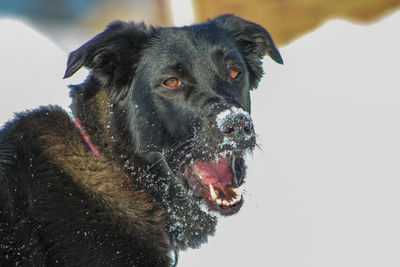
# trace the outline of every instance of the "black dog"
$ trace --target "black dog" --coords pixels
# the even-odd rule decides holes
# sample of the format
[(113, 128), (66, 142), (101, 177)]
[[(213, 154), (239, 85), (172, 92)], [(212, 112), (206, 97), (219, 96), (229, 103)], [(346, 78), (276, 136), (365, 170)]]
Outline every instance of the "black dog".
[(262, 74), (261, 59), (266, 53), (279, 63), (283, 61), (267, 31), (260, 26), (231, 15), (225, 15), (202, 24), (179, 28), (158, 28), (130, 23), (116, 22), (70, 55), (65, 76), (69, 77), (84, 65), (92, 72), (83, 84), (71, 87), (72, 107), (75, 120), (58, 107), (44, 107), (18, 115), (16, 119), (5, 126), (0, 133), (0, 266), (171, 266), (174, 261), (172, 251), (192, 247), (199, 247), (215, 230), (216, 214), (229, 215), (238, 212), (244, 202), (240, 191), (246, 171), (244, 155), (252, 151), (255, 145), (255, 136), (250, 115), (250, 90), (256, 88)]

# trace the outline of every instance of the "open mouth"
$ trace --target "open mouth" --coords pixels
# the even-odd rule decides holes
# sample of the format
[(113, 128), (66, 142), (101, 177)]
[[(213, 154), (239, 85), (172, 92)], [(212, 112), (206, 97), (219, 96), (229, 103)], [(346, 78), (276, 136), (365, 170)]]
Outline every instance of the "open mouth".
[(243, 191), (243, 181), (246, 171), (245, 163), (242, 155), (238, 155), (230, 154), (230, 155), (218, 158), (216, 161), (207, 161), (193, 160), (184, 166), (184, 172), (187, 183), (189, 187), (193, 192), (195, 196), (200, 197), (204, 200), (211, 209), (219, 212), (223, 215), (231, 215), (237, 213), (243, 204), (243, 199), (242, 195)]

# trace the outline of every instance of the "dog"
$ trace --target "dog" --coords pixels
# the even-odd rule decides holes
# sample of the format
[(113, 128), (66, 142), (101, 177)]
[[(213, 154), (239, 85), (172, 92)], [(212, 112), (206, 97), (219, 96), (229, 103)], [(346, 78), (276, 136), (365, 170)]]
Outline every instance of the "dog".
[(256, 147), (256, 137), (250, 113), (250, 91), (256, 88), (263, 74), (261, 59), (266, 55), (282, 65), (282, 59), (268, 32), (261, 26), (233, 15), (223, 15), (200, 24), (182, 27), (156, 27), (118, 21), (112, 23), (102, 32), (69, 55), (64, 79), (68, 78), (82, 67), (90, 68), (90, 73), (82, 85), (71, 85), (72, 110), (73, 118), (58, 106), (48, 106), (17, 114), (15, 119), (7, 123), (0, 133), (0, 266), (171, 266), (177, 263), (176, 251), (198, 247), (214, 234), (218, 215), (228, 216), (238, 212), (244, 201), (241, 191), (246, 175), (245, 156)]

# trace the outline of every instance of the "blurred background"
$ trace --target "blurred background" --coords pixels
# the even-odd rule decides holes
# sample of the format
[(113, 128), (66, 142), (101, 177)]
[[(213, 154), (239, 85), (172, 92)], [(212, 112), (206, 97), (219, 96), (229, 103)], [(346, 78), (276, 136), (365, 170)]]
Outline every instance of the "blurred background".
[(87, 70), (82, 70), (69, 79), (62, 80), (68, 54), (98, 33), (112, 20), (134, 20), (162, 26), (185, 25), (206, 20), (222, 13), (233, 13), (267, 28), (280, 49), (285, 65), (277, 65), (268, 58), (264, 59), (265, 76), (258, 89), (252, 92), (253, 116), (260, 147), (249, 161), (245, 206), (238, 215), (221, 220), (216, 234), (203, 248), (181, 252), (179, 266), (202, 266), (345, 267), (367, 267), (400, 266), (400, 27), (400, 0), (145, 0), (0, 0), (0, 125), (11, 119), (14, 112), (49, 104), (57, 104), (69, 110), (68, 84), (80, 83), (87, 74)]
[(110, 21), (118, 19), (125, 20), (143, 21), (150, 24), (164, 26), (187, 24), (194, 22), (201, 22), (207, 19), (223, 13), (233, 13), (258, 23), (269, 29), (278, 45), (284, 45), (294, 40), (303, 34), (314, 29), (327, 20), (333, 18), (343, 18), (357, 22), (372, 22), (391, 12), (400, 6), (400, 0), (249, 0), (245, 1), (239, 0), (120, 0), (109, 1), (105, 0), (16, 0), (0, 0), (0, 15), (4, 17), (17, 17), (33, 24), (61, 46), (69, 48), (79, 36), (84, 40), (102, 30)]

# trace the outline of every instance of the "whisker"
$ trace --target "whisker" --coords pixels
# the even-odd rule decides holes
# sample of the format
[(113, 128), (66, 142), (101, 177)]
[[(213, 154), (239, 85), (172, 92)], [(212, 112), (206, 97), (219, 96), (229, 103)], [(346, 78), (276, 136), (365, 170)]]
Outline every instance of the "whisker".
[[(190, 145), (191, 145), (192, 138), (190, 138), (180, 143), (168, 152), (167, 153), (166, 155), (163, 155), (165, 159), (170, 157), (180, 149), (182, 148), (182, 150), (184, 153), (175, 160), (178, 160), (182, 158), (182, 156), (183, 156), (189, 153), (192, 148)], [(155, 162), (150, 166), (149, 166), (148, 170), (150, 170), (158, 164), (162, 159), (162, 158)], [(187, 151), (184, 150), (189, 150), (189, 152)], [(185, 147), (186, 146), (188, 147)]]
[(165, 156), (168, 157), (170, 156), (179, 149), (185, 146), (189, 143), (193, 141), (193, 137), (194, 136), (190, 137), (184, 141), (178, 144), (173, 148), (172, 147), (171, 151), (167, 152)]
[(190, 153), (192, 152), (194, 148), (192, 147), (188, 147), (186, 152), (185, 150), (184, 153), (177, 158), (175, 159), (178, 161), (179, 161), (184, 157), (185, 157)]
[(262, 146), (260, 144), (256, 143), (255, 145), (259, 150), (263, 152)]

